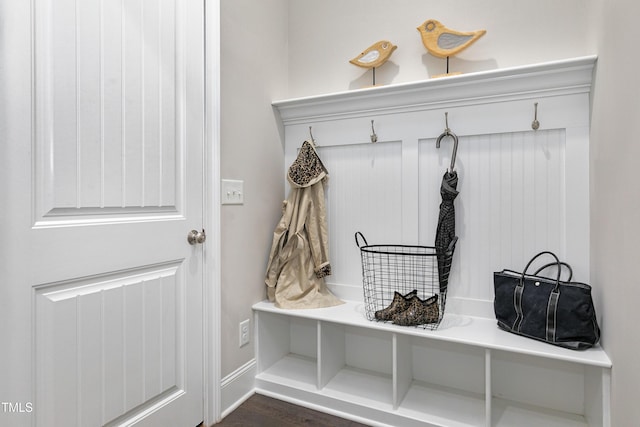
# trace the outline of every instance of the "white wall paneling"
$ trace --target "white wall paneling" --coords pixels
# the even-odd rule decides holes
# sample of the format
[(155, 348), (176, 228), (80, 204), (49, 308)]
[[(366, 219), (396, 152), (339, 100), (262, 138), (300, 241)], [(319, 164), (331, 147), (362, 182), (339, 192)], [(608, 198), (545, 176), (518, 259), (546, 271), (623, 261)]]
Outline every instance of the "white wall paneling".
[(402, 145), (398, 141), (375, 144), (357, 144), (334, 146), (319, 146), (318, 151), (330, 173), (327, 189), (327, 210), (330, 236), (341, 236), (341, 238), (329, 240), (331, 258), (344, 260), (339, 263), (332, 262), (332, 282), (345, 284), (358, 283), (361, 279), (361, 270), (351, 267), (360, 263), (359, 251), (354, 251), (355, 244), (353, 238), (355, 231), (361, 231), (365, 236), (380, 235), (380, 239), (391, 241), (401, 239), (403, 226), (402, 209), (403, 198), (402, 161)]
[[(327, 280), (331, 288), (348, 302), (341, 306), (312, 310), (281, 310), (266, 302), (256, 303), (258, 366), (257, 391), (375, 425), (420, 426), (513, 426), (594, 427), (609, 426), (609, 379), (611, 362), (600, 346), (580, 353), (509, 334), (497, 328), (493, 314), (493, 272), (505, 268), (519, 270), (539, 251), (552, 250), (574, 267), (574, 279), (589, 283), (589, 95), (595, 58), (589, 57), (519, 68), (445, 78), (414, 83), (275, 102), (285, 129), (285, 167), (292, 163), (302, 142), (309, 137), (309, 125), (330, 175), (327, 194), (330, 250), (333, 273)], [(367, 321), (363, 311), (360, 255), (353, 234), (362, 230), (369, 243), (433, 245), (438, 214), (442, 175), (450, 163), (452, 139), (444, 139), (440, 150), (434, 143), (445, 127), (445, 111), (451, 128), (460, 138), (456, 162), (460, 193), (456, 201), (456, 233), (459, 237), (450, 278), (445, 318), (436, 331)], [(531, 130), (535, 101), (538, 105), (539, 130)], [(373, 119), (378, 142), (369, 142)], [(309, 337), (316, 327), (316, 341)]]
[[(565, 154), (564, 131), (556, 129), (460, 137), (456, 167), (459, 179), (458, 188), (460, 193), (456, 201), (456, 233), (460, 238), (454, 257), (449, 297), (489, 301), (493, 299), (493, 272), (506, 268), (521, 269), (534, 254), (543, 250), (551, 250), (566, 260)], [(452, 140), (444, 141), (440, 150), (435, 149), (435, 140), (420, 140), (418, 188), (419, 212), (418, 234), (421, 244), (433, 245), (438, 217), (440, 181), (449, 162)]]
[[(302, 141), (309, 138), (309, 125), (318, 144), (318, 151), (330, 173), (328, 192), (328, 217), (333, 275), (327, 278), (337, 293), (347, 299), (360, 298), (361, 276), (359, 252), (353, 238), (355, 231), (362, 231), (369, 243), (433, 245), (440, 198), (439, 190), (442, 175), (450, 163), (452, 140), (445, 137), (441, 149), (436, 149), (435, 140), (445, 128), (444, 112), (448, 113), (450, 128), (460, 137), (456, 166), (459, 177), (459, 195), (455, 202), (458, 243), (452, 269), (448, 310), (488, 317), (492, 316), (492, 272), (504, 268), (521, 269), (534, 254), (542, 250), (552, 250), (575, 267), (576, 279), (589, 283), (588, 190), (588, 133), (590, 81), (594, 58), (576, 60), (389, 87), (382, 87), (274, 103), (285, 125), (285, 166), (291, 164)], [(534, 102), (538, 102), (539, 131), (531, 130), (534, 113)], [(378, 136), (378, 143), (370, 143), (371, 119)]]

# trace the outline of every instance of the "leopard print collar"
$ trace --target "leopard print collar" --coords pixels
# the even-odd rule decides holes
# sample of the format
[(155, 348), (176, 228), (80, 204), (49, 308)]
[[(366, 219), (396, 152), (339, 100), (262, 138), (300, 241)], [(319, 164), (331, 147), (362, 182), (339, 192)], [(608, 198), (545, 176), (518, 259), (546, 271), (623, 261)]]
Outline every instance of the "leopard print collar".
[(288, 180), (293, 186), (302, 187), (307, 187), (312, 185), (324, 178), (327, 174), (326, 168), (324, 166), (317, 153), (309, 141), (305, 141), (302, 146), (295, 161), (291, 165), (288, 172)]

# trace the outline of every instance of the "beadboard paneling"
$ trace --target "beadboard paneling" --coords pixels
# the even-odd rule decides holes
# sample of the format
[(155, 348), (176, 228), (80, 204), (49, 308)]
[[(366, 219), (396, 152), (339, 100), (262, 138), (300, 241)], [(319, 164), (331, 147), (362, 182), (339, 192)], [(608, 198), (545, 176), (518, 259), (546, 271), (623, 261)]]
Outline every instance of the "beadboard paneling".
[[(456, 215), (456, 233), (459, 238), (451, 273), (450, 296), (486, 300), (493, 299), (492, 273), (504, 268), (521, 269), (534, 253), (544, 250), (551, 250), (564, 259), (566, 236), (565, 177), (565, 135), (563, 130), (536, 131), (460, 137), (455, 169), (459, 178), (458, 188), (459, 194), (455, 201)], [(452, 139), (444, 139), (440, 150), (435, 148), (435, 139), (420, 141), (419, 160), (419, 231), (421, 245), (433, 245), (438, 217), (440, 181), (450, 162)]]
[[(521, 269), (534, 253), (550, 249), (565, 259), (567, 234), (565, 167), (565, 131), (556, 129), (460, 137), (455, 169), (459, 177), (458, 189), (460, 193), (456, 200), (456, 233), (459, 237), (450, 278), (449, 297), (488, 302), (493, 299), (492, 273), (504, 268)], [(408, 244), (402, 236), (416, 236), (414, 243), (433, 247), (441, 197), (439, 192), (443, 173), (449, 165), (453, 140), (445, 139), (440, 149), (435, 148), (435, 138), (419, 139), (417, 159), (403, 154), (403, 149), (412, 150), (413, 142), (409, 140), (384, 143), (325, 146), (318, 147), (318, 151), (331, 174), (327, 189), (327, 207), (331, 261), (333, 273), (326, 281), (332, 285), (361, 285), (360, 254), (354, 241), (354, 231), (361, 231), (371, 244)], [(403, 202), (404, 198), (417, 201), (418, 211), (416, 221), (403, 221), (402, 207), (412, 204)], [(416, 174), (408, 179), (418, 183), (408, 188), (403, 187), (403, 172)]]
[(352, 284), (361, 282), (360, 257), (354, 238), (355, 231), (361, 231), (365, 237), (370, 236), (388, 241), (398, 241), (402, 232), (402, 147), (399, 141), (376, 144), (359, 144), (338, 146), (318, 147), (318, 152), (330, 173), (327, 189), (327, 209), (332, 269), (331, 283)]

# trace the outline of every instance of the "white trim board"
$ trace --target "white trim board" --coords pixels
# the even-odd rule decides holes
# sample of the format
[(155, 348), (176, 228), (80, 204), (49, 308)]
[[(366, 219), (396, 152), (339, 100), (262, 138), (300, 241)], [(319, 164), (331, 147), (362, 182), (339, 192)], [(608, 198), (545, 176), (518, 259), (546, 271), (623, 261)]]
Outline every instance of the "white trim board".
[(206, 66), (205, 79), (206, 147), (205, 170), (209, 172), (206, 177), (204, 198), (205, 210), (204, 227), (210, 237), (205, 246), (205, 285), (203, 306), (204, 356), (204, 425), (212, 425), (221, 419), (221, 388), (220, 384), (221, 368), (221, 333), (220, 329), (221, 303), (220, 293), (221, 289), (220, 266), (221, 251), (220, 228), (220, 69), (220, 0), (208, 0), (205, 4), (205, 56)]
[(220, 387), (221, 395), (221, 414), (220, 419), (224, 418), (240, 406), (245, 401), (255, 393), (255, 378), (257, 371), (257, 364), (254, 358), (222, 379)]
[(323, 120), (426, 110), (472, 105), (476, 103), (500, 102), (511, 100), (582, 93), (589, 93), (596, 56), (586, 56), (577, 58), (538, 64), (480, 72), (394, 85), (375, 87), (329, 94), (276, 101), (271, 104), (278, 110), (284, 126)]

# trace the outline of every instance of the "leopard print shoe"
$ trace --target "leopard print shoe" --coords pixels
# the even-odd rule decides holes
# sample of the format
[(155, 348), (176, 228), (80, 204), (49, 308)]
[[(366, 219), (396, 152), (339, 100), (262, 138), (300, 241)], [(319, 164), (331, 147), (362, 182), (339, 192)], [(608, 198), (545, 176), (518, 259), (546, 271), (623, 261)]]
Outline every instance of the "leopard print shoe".
[(375, 319), (382, 321), (387, 321), (392, 320), (393, 316), (397, 314), (406, 310), (409, 306), (410, 302), (417, 294), (417, 290), (413, 290), (405, 295), (404, 296), (397, 292), (398, 291), (394, 292), (394, 298), (391, 304), (387, 307), (381, 310), (375, 312)]
[(392, 319), (393, 323), (402, 326), (414, 326), (431, 323), (437, 323), (439, 319), (438, 295), (437, 294), (425, 300), (421, 300), (417, 295), (412, 298), (407, 309), (393, 316)]

